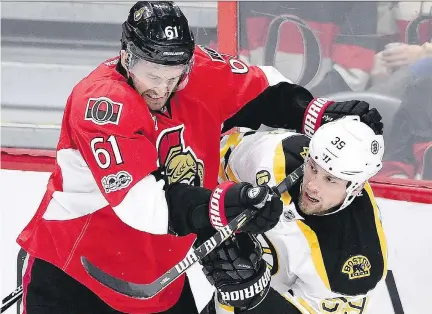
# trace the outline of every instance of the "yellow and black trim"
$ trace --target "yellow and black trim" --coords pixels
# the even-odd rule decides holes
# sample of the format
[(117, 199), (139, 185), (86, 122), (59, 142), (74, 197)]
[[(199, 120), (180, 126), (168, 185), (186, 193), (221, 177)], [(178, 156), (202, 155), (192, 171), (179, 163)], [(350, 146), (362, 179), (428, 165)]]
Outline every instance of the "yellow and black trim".
[(296, 222), (298, 227), (299, 227), (308, 243), (311, 253), (312, 260), (316, 271), (319, 276), (326, 287), (330, 290), (330, 285), (325, 264), (324, 263), (323, 256), (317, 236), (315, 232), (307, 225), (298, 219)]
[[(264, 233), (257, 236), (261, 244), (264, 257), (265, 261), (266, 259), (267, 264), (271, 271), (271, 275), (273, 276), (277, 274), (279, 272), (280, 268), (280, 264), (279, 260), (280, 256), (278, 252), (276, 247), (267, 236)], [(271, 261), (267, 261), (266, 256), (270, 256)]]
[(231, 134), (227, 137), (224, 145), (220, 149), (220, 159), (221, 161), (219, 165), (219, 170), (218, 174), (220, 179), (224, 181), (230, 181), (239, 182), (239, 179), (236, 177), (229, 164), (229, 158), (234, 148), (238, 146), (241, 141), (243, 137), (242, 133), (238, 132)]
[[(286, 175), (286, 157), (285, 153), (283, 149), (282, 142), (280, 142), (277, 146), (274, 153), (273, 164), (273, 171), (275, 178), (276, 183), (278, 183), (285, 179)], [(288, 206), (289, 205), (291, 201), (291, 197), (289, 193), (288, 192), (284, 192), (281, 196), (284, 206)]]
[(384, 265), (383, 270), (383, 278), (385, 279), (387, 272), (388, 268), (388, 258), (387, 243), (386, 238), (382, 224), (381, 218), (380, 211), (377, 204), (371, 187), (369, 183), (367, 182), (364, 187), (364, 189), (367, 193), (369, 197), (369, 199), (373, 207), (374, 213), (374, 219), (377, 232), (381, 249), (383, 260)]
[(379, 211), (369, 185), (366, 184), (361, 194), (346, 208), (333, 214), (324, 216), (305, 215), (303, 222), (297, 222), (309, 245), (312, 253), (312, 259), (318, 275), (326, 286), (333, 292), (348, 295), (362, 295), (375, 288), (378, 282), (384, 278), (387, 272), (387, 246), (384, 233), (379, 215)]

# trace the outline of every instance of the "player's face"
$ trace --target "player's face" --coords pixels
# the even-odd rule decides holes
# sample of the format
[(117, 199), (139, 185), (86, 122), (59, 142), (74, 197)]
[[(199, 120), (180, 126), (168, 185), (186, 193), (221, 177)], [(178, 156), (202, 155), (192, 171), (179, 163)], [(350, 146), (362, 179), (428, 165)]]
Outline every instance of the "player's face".
[(144, 61), (140, 61), (129, 71), (134, 82), (135, 87), (144, 99), (151, 110), (159, 110), (163, 108), (168, 98), (176, 86), (184, 71), (184, 66), (164, 66)]
[(177, 66), (166, 66), (153, 63), (144, 60), (140, 60), (128, 71), (134, 83), (135, 88), (139, 94), (143, 97), (150, 109), (156, 111), (162, 109), (170, 95), (176, 87), (185, 70), (185, 66), (181, 65)]
[(299, 200), (299, 207), (302, 212), (309, 215), (311, 214), (320, 215), (326, 214), (330, 208), (340, 205), (345, 198), (346, 194), (347, 180), (342, 180), (333, 176), (318, 165), (311, 159), (309, 158), (305, 166), (304, 176), (302, 186), (302, 188)]

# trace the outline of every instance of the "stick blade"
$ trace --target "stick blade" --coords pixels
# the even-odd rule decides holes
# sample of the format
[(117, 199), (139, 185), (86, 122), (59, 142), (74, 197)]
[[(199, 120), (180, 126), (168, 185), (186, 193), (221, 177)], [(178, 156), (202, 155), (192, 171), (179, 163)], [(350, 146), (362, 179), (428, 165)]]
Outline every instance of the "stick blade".
[(160, 291), (155, 290), (152, 284), (149, 285), (145, 284), (139, 284), (125, 281), (119, 278), (114, 277), (100, 269), (94, 265), (85, 257), (81, 255), (81, 262), (83, 266), (89, 275), (102, 284), (107, 287), (119, 293), (133, 298), (140, 299), (149, 299), (155, 295)]

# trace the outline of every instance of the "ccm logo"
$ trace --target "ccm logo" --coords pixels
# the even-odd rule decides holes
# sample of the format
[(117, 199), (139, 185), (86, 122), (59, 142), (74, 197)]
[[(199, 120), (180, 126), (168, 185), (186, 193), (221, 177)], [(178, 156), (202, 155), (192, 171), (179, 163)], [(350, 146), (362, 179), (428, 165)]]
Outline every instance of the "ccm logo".
[(224, 301), (235, 301), (249, 299), (262, 292), (266, 287), (269, 284), (271, 275), (270, 273), (270, 269), (266, 266), (266, 270), (262, 277), (255, 283), (251, 286), (241, 290), (228, 292), (224, 292), (220, 291), (221, 296)]

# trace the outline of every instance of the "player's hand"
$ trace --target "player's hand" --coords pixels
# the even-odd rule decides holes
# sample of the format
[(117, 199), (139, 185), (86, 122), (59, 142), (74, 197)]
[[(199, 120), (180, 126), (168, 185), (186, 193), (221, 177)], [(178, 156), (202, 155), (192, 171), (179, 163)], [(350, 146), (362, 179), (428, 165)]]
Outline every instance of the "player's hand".
[(209, 206), (209, 216), (210, 222), (215, 229), (225, 226), (233, 219), (247, 208), (259, 208), (258, 213), (253, 218), (240, 228), (240, 231), (251, 233), (263, 233), (273, 228), (278, 222), (283, 209), (283, 204), (279, 195), (267, 186), (254, 187), (248, 183), (236, 183), (229, 181), (221, 184), (214, 189), (211, 196)]
[(402, 43), (395, 45), (382, 51), (382, 57), (387, 67), (397, 69), (401, 67), (410, 65), (420, 60), (426, 56), (426, 50), (422, 46), (418, 45), (410, 45)]
[(262, 258), (262, 249), (255, 237), (242, 233), (234, 237), (234, 239), (230, 238), (204, 258), (201, 262), (203, 266), (203, 271), (210, 283), (217, 288), (217, 296), (220, 303), (242, 309), (251, 309), (257, 306), (265, 297), (270, 287), (271, 275), (266, 263)]
[(375, 134), (379, 135), (383, 134), (383, 128), (382, 117), (378, 111), (374, 108), (370, 109), (370, 105), (368, 102), (357, 100), (350, 100), (352, 101), (336, 102), (330, 105), (325, 111), (322, 120), (322, 124), (326, 123), (347, 115), (356, 115), (360, 117), (360, 120), (374, 130)]
[(312, 137), (316, 130), (322, 125), (348, 115), (356, 115), (360, 117), (360, 120), (374, 130), (375, 134), (379, 135), (383, 134), (383, 127), (382, 118), (379, 112), (374, 108), (370, 109), (370, 105), (368, 102), (357, 100), (353, 100), (340, 102), (336, 102), (322, 98), (314, 98), (309, 104), (306, 109), (302, 129), (302, 133), (310, 137)]

